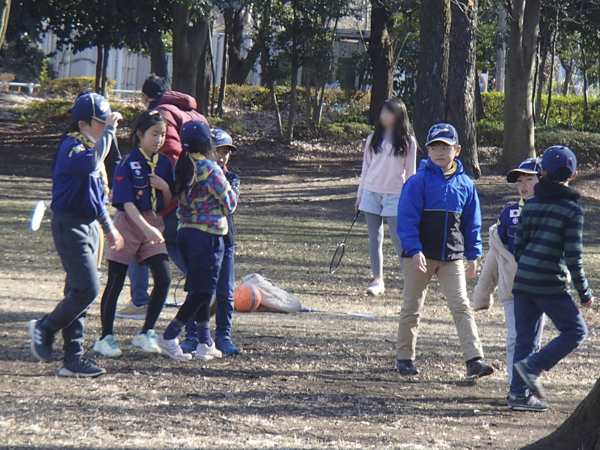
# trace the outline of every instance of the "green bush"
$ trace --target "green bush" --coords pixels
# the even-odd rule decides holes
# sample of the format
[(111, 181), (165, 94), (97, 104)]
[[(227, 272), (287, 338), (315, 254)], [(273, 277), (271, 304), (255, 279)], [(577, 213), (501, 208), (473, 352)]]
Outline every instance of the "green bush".
[(294, 130), (294, 135), (296, 139), (313, 139), (324, 138), (332, 140), (353, 140), (366, 138), (372, 131), (372, 127), (367, 124), (358, 122), (334, 123), (318, 125), (307, 122), (302, 122), (295, 125)]
[[(57, 100), (49, 100), (41, 102), (33, 102), (26, 106), (21, 112), (26, 122), (39, 122), (44, 123), (49, 122), (66, 121), (69, 115), (68, 112), (73, 105), (73, 101)], [(113, 103), (111, 106), (111, 110), (120, 112), (123, 116), (124, 122), (130, 124), (144, 109), (127, 105)]]
[[(73, 78), (49, 79), (44, 80), (40, 88), (42, 93), (53, 94), (64, 94), (65, 92), (72, 95), (78, 95), (79, 93), (88, 91), (94, 89), (95, 77), (71, 77)], [(109, 92), (116, 87), (116, 81), (113, 79), (108, 79), (108, 90)]]
[(128, 105), (121, 104), (117, 103), (111, 103), (111, 110), (116, 112), (120, 112), (123, 116), (123, 120), (126, 124), (130, 124), (145, 110), (143, 107), (139, 107)]

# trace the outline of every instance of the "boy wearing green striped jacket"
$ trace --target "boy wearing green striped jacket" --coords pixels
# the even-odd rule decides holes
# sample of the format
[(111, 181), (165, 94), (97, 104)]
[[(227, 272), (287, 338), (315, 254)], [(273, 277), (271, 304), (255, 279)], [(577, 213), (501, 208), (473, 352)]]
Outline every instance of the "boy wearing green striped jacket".
[[(568, 182), (576, 176), (577, 159), (569, 148), (561, 146), (552, 146), (544, 152), (542, 162), (542, 178), (535, 188), (535, 195), (523, 207), (515, 240), (515, 256), (518, 266), (513, 287), (517, 337), (514, 359), (515, 375), (512, 382), (508, 402), (509, 409), (520, 411), (544, 411), (548, 409), (548, 404), (540, 400), (545, 398), (545, 392), (539, 380), (541, 373), (549, 370), (574, 350), (584, 341), (588, 331), (585, 321), (573, 301), (567, 279), (569, 270), (583, 307), (591, 307), (594, 299), (583, 269), (582, 256), (583, 212), (577, 201), (580, 196), (578, 192), (568, 187)], [(553, 321), (561, 334), (535, 354), (535, 337), (544, 313)]]

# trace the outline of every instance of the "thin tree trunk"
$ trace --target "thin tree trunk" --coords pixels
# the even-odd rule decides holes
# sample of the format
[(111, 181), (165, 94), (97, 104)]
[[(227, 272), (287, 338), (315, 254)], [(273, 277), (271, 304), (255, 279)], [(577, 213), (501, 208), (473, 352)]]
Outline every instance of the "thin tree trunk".
[(507, 16), (506, 9), (501, 1), (498, 7), (498, 18), (501, 42), (498, 47), (497, 53), (496, 70), (496, 90), (499, 92), (504, 92), (505, 86), (506, 53), (507, 47), (506, 48), (507, 26)]
[(371, 18), (371, 33), (369, 41), (368, 52), (371, 59), (372, 71), (372, 80), (370, 110), (369, 117), (371, 124), (377, 123), (380, 109), (384, 101), (392, 96), (393, 88), (393, 76), (394, 72), (393, 61), (393, 44), (391, 34), (393, 29), (394, 23), (393, 11), (389, 8), (384, 0), (371, 0), (372, 9)]
[(537, 70), (537, 84), (536, 99), (534, 111), (534, 121), (537, 122), (541, 119), (543, 107), (542, 98), (548, 77), (546, 72), (547, 58), (550, 46), (551, 36), (550, 27), (544, 24), (541, 28), (540, 35), (540, 41), (539, 64)]
[(311, 102), (312, 95), (311, 76), (310, 71), (305, 64), (302, 68), (302, 85), (304, 86), (305, 90), (304, 102), (305, 112), (306, 117), (310, 120), (311, 116), (312, 105)]
[(107, 78), (108, 60), (110, 48), (107, 44), (103, 48), (103, 59), (102, 76), (101, 91), (101, 95), (106, 96), (107, 94), (108, 76)]
[(547, 125), (549, 120), (549, 115), (551, 107), (552, 101), (552, 94), (554, 78), (554, 68), (556, 52), (556, 42), (559, 31), (558, 28), (558, 17), (555, 23), (552, 39), (551, 50), (551, 56), (549, 78), (548, 83), (547, 104), (544, 116), (544, 124)]
[(0, 0), (0, 52), (4, 42), (9, 20), (11, 7), (11, 0)]
[(168, 68), (166, 52), (161, 33), (157, 32), (153, 32), (149, 40), (149, 49), (150, 55), (151, 73), (161, 77), (168, 78)]
[(294, 134), (294, 128), (297, 110), (297, 89), (298, 81), (299, 59), (298, 50), (297, 33), (296, 33), (298, 21), (297, 11), (295, 1), (292, 2), (293, 14), (293, 30), (291, 60), (291, 93), (290, 106), (286, 131), (285, 139), (288, 144), (292, 142)]
[(482, 98), (481, 91), (478, 80), (477, 80), (474, 87), (474, 91), (476, 110), (476, 120), (478, 121), (486, 118), (486, 116)]
[[(448, 82), (449, 50), (451, 15), (450, 0), (422, 0), (420, 21), (422, 30), (430, 30), (420, 34), (420, 51), (418, 63), (414, 126), (419, 145), (424, 146), (429, 128), (436, 123), (445, 121)], [(466, 64), (466, 60), (461, 63)]]
[(225, 26), (224, 27), (223, 49), (222, 56), (223, 54), (222, 65), (222, 70), (218, 102), (217, 110), (217, 114), (220, 118), (223, 114), (223, 106), (227, 81), (228, 63), (228, 36), (231, 20), (230, 14), (231, 14), (229, 10), (225, 10), (223, 15), (224, 15)]
[(505, 90), (503, 152), (499, 165), (501, 170), (518, 166), (523, 159), (535, 156), (533, 112), (532, 107), (532, 91), (535, 60), (535, 53), (540, 14), (541, 0), (514, 0), (510, 25), (510, 36), (509, 49), (507, 53), (507, 74)]
[(588, 71), (587, 59), (585, 49), (582, 43), (580, 43), (580, 48), (583, 68), (582, 69), (583, 87), (584, 109), (584, 120), (587, 120), (589, 111), (589, 99), (588, 95), (589, 85), (587, 73)]
[(325, 97), (325, 83), (323, 83), (320, 91), (318, 103), (316, 108), (314, 121), (318, 124), (321, 125), (322, 121), (323, 110)]
[(198, 111), (205, 116), (209, 116), (210, 91), (212, 76), (212, 61), (211, 42), (209, 30), (207, 28), (207, 33), (208, 35), (198, 65), (196, 96), (198, 107)]
[(451, 24), (447, 97), (447, 121), (455, 126), (458, 131), (459, 139), (462, 149), (460, 157), (466, 173), (473, 178), (478, 179), (481, 175), (481, 170), (478, 162), (476, 120), (475, 89), (479, 87), (476, 69), (476, 41), (477, 19), (477, 3), (470, 0), (454, 0), (451, 4)]
[(562, 88), (562, 95), (565, 96), (569, 95), (569, 91), (571, 82), (572, 82), (572, 78), (574, 62), (573, 58), (570, 59), (568, 64), (565, 64), (565, 62), (561, 57), (561, 63), (565, 71), (565, 76)]
[(101, 87), (101, 81), (103, 70), (103, 45), (97, 45), (97, 58), (95, 70), (95, 77), (94, 90), (96, 93), (100, 93)]

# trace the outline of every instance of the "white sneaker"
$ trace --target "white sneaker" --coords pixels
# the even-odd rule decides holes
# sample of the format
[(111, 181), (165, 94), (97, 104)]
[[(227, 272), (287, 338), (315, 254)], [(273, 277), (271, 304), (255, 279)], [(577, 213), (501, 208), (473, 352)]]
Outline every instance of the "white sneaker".
[(373, 281), (367, 289), (366, 292), (369, 295), (376, 296), (381, 295), (385, 292), (385, 288), (383, 279), (379, 278), (374, 280)]
[(137, 334), (131, 342), (131, 344), (143, 350), (143, 352), (148, 353), (157, 354), (161, 353), (161, 349), (157, 343), (157, 336), (154, 330), (148, 330), (145, 334), (141, 333), (141, 332)]
[(122, 354), (122, 352), (118, 346), (118, 342), (113, 335), (107, 335), (102, 339), (98, 338), (95, 343), (93, 348), (95, 352), (99, 353), (106, 357), (113, 358), (120, 357)]
[(157, 344), (163, 354), (174, 359), (181, 360), (192, 360), (192, 355), (188, 353), (183, 353), (183, 352), (179, 344), (179, 340), (176, 338), (169, 340), (165, 340), (164, 335), (160, 335), (157, 340)]
[(214, 341), (210, 347), (206, 344), (199, 344), (193, 358), (207, 361), (216, 358), (222, 358), (222, 352), (216, 349)]

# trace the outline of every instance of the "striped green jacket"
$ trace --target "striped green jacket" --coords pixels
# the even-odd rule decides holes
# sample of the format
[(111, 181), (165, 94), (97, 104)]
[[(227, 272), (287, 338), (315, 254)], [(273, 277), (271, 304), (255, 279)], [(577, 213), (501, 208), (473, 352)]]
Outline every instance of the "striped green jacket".
[(593, 296), (583, 268), (582, 255), (583, 246), (582, 241), (584, 219), (583, 212), (577, 201), (580, 196), (578, 192), (562, 184), (543, 179), (535, 186), (535, 196), (527, 201), (522, 210), (515, 240), (515, 258), (519, 264), (513, 287), (513, 292), (540, 295), (563, 295), (571, 291), (567, 282), (567, 268), (570, 272), (573, 282), (582, 303), (588, 302)]

